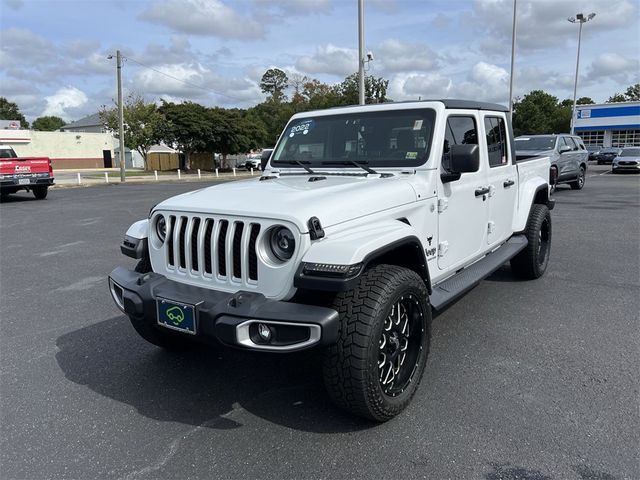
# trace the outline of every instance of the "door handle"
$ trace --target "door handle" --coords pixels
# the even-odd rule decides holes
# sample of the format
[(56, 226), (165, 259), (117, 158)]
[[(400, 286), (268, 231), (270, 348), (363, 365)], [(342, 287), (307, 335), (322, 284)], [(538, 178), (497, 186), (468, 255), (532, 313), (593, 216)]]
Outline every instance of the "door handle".
[(477, 197), (485, 195), (489, 193), (490, 191), (490, 187), (481, 187), (475, 190), (475, 196)]
[(506, 188), (508, 188), (514, 185), (515, 184), (514, 180), (509, 179), (503, 183), (503, 187)]

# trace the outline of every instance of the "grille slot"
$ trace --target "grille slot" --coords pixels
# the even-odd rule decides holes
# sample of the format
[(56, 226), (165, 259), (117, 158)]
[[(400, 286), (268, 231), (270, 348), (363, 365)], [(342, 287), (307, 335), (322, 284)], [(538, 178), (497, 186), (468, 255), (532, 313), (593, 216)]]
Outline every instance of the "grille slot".
[(187, 225), (187, 217), (179, 217), (178, 238), (179, 262), (179, 268), (186, 268), (185, 240)]
[(226, 240), (229, 223), (227, 220), (220, 220), (220, 229), (218, 237), (217, 245), (218, 255), (218, 274), (221, 276), (226, 277), (227, 273), (226, 264)]
[(167, 262), (169, 266), (173, 267), (175, 266), (174, 255), (174, 250), (173, 233), (176, 219), (175, 216), (170, 216), (169, 219), (167, 231), (166, 235), (167, 253)]
[(260, 231), (260, 225), (255, 223), (251, 225), (249, 241), (248, 262), (249, 263), (248, 267), (249, 271), (248, 273), (249, 279), (253, 281), (257, 281), (258, 277), (256, 244), (257, 238)]
[(192, 223), (192, 227), (190, 239), (191, 252), (191, 269), (196, 272), (199, 271), (198, 246), (198, 234), (201, 220), (197, 217), (194, 217)]
[(234, 278), (242, 278), (242, 267), (241, 248), (242, 236), (244, 229), (244, 223), (239, 222), (235, 222), (235, 225), (233, 241), (233, 274)]
[(214, 224), (214, 221), (210, 219), (206, 219), (205, 222), (204, 233), (204, 272), (207, 274), (212, 274), (212, 243), (211, 241)]

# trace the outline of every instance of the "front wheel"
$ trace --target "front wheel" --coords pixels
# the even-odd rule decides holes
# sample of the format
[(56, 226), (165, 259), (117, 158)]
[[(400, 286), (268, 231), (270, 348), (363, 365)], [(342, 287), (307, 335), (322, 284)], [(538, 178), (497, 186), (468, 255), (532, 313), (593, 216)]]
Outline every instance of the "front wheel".
[(380, 422), (387, 421), (401, 412), (410, 402), (417, 389), (425, 368), (429, 350), (431, 313), (427, 291), (423, 280), (413, 271), (393, 265), (378, 265), (365, 272), (353, 290), (339, 294), (335, 299), (332, 306), (340, 315), (339, 337), (337, 343), (326, 350), (323, 368), (326, 387), (331, 398), (337, 405), (358, 415)]
[(46, 198), (48, 193), (48, 187), (46, 186), (39, 186), (37, 187), (33, 187), (32, 190), (35, 198), (41, 200)]
[(543, 275), (548, 265), (549, 260), (552, 232), (550, 211), (546, 205), (538, 204), (534, 204), (530, 214), (525, 232), (528, 243), (527, 247), (523, 250), (511, 260), (511, 267), (513, 272), (518, 276), (525, 279), (536, 279)]
[(575, 190), (580, 190), (584, 187), (585, 181), (585, 168), (581, 166), (579, 170), (578, 176), (576, 180), (570, 183), (571, 188)]

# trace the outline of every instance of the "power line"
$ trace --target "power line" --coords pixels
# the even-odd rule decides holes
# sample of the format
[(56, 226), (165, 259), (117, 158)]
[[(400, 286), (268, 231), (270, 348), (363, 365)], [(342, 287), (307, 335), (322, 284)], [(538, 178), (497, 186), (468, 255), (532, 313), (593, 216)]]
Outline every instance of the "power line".
[(126, 59), (124, 60), (129, 60), (143, 67), (151, 70), (174, 80), (182, 83), (189, 86), (217, 95), (225, 97), (241, 102), (245, 102), (247, 99), (242, 99), (220, 92), (189, 82), (169, 74), (153, 67), (145, 64), (134, 59), (130, 57), (122, 57)]

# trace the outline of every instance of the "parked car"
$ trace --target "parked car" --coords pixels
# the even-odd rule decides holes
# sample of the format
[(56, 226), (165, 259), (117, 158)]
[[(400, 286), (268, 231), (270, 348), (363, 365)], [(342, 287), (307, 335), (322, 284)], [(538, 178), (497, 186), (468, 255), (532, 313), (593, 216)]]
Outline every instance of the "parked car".
[(615, 158), (621, 153), (622, 149), (618, 148), (604, 148), (599, 151), (597, 156), (595, 158), (598, 165), (607, 164), (611, 164)]
[(566, 183), (570, 185), (572, 189), (581, 190), (585, 183), (588, 159), (588, 153), (581, 137), (564, 134), (552, 135), (533, 135), (519, 136), (515, 140), (517, 160), (522, 160), (540, 155), (549, 156), (551, 161), (550, 174), (550, 183), (553, 191), (558, 184)]
[(260, 170), (261, 166), (261, 155), (260, 153), (256, 153), (254, 154), (250, 154), (248, 155), (244, 165), (246, 170), (248, 171), (252, 169), (256, 170)]
[(11, 146), (0, 145), (0, 194), (3, 198), (11, 194), (16, 193), (21, 190), (31, 191), (34, 195), (36, 199), (45, 199), (48, 192), (48, 187), (54, 184), (54, 176), (50, 158), (44, 157), (18, 157)]
[(640, 147), (627, 147), (622, 149), (619, 155), (615, 157), (612, 163), (612, 173), (616, 173), (625, 171), (640, 172)]
[(587, 145), (586, 146), (589, 155), (588, 158), (589, 161), (593, 161), (597, 160), (597, 157), (602, 147), (601, 146)]
[(513, 273), (532, 280), (543, 275), (549, 262), (552, 233), (548, 176), (550, 165), (548, 156), (515, 163), (508, 110), (503, 106), (472, 101), (446, 100), (355, 106), (295, 114), (288, 123), (261, 178), (223, 184), (170, 198), (153, 207), (148, 217), (130, 226), (120, 250), (139, 261), (135, 271), (119, 266), (109, 275), (109, 289), (116, 306), (129, 317), (134, 328), (146, 341), (165, 349), (190, 348), (194, 342), (222, 344), (258, 352), (290, 352), (313, 348), (322, 349), (325, 386), (336, 404), (354, 413), (378, 421), (386, 421), (403, 411), (415, 394), (426, 365), (430, 345), (432, 309), (440, 311), (510, 260)]

